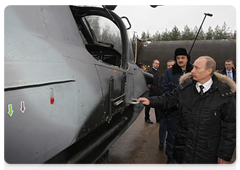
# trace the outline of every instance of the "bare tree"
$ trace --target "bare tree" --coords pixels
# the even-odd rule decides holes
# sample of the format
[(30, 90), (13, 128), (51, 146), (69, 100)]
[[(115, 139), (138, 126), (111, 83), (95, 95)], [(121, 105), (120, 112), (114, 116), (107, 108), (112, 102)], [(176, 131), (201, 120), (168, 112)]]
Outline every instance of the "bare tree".
[(223, 26), (221, 27), (217, 25), (215, 29), (214, 35), (214, 39), (228, 39), (230, 37), (228, 31), (229, 29), (230, 28), (226, 26), (228, 25), (224, 22)]

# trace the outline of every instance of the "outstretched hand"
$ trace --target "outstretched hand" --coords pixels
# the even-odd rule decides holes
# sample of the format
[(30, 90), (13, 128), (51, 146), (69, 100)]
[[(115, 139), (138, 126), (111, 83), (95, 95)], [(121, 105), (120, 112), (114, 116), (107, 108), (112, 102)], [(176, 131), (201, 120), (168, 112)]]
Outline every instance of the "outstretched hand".
[(150, 101), (146, 98), (139, 98), (138, 97), (137, 102), (143, 102), (144, 105), (149, 105), (150, 103)]

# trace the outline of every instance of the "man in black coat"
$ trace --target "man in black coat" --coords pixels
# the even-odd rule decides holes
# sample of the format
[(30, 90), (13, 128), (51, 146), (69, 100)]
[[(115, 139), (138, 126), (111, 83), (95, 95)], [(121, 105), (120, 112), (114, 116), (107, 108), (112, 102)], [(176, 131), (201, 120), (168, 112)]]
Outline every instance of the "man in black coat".
[[(148, 70), (148, 73), (152, 74), (154, 77), (152, 84), (149, 85), (150, 89), (150, 92), (149, 97), (153, 96), (157, 96), (161, 95), (161, 77), (158, 70), (159, 66), (159, 60), (154, 60), (152, 64), (152, 68)], [(145, 108), (145, 122), (152, 124), (154, 123), (150, 120), (150, 117), (149, 112), (151, 107), (147, 106)], [(160, 110), (155, 108), (156, 123), (157, 122), (159, 122), (160, 118)]]
[(173, 156), (177, 163), (218, 163), (223, 164), (230, 161), (236, 145), (236, 103), (235, 99), (236, 85), (234, 81), (225, 75), (214, 73), (216, 66), (216, 62), (211, 57), (205, 56), (199, 57), (194, 63), (192, 72), (184, 75), (180, 78), (179, 86), (171, 92), (158, 97), (140, 98), (137, 101), (149, 106), (156, 107), (163, 109), (170, 108), (179, 103), (179, 109), (180, 115), (177, 133), (175, 140)]
[[(177, 48), (174, 53), (174, 58), (176, 62), (175, 63), (172, 68), (167, 69), (163, 78), (162, 85), (162, 94), (168, 93), (170, 92), (177, 87), (179, 83), (179, 79), (182, 75), (191, 71), (193, 67), (191, 63), (190, 62), (190, 56), (185, 48)], [(166, 144), (165, 153), (168, 157), (167, 162), (169, 164), (174, 162), (173, 157), (173, 153), (174, 143), (178, 125), (179, 115), (178, 105), (176, 105), (176, 106), (163, 112), (160, 121), (160, 126), (164, 127), (165, 126), (168, 133), (167, 132)], [(163, 140), (165, 140), (165, 138), (164, 131), (162, 131), (166, 129), (160, 127), (160, 138), (164, 138)], [(162, 139), (160, 139), (159, 149), (162, 149), (164, 145), (163, 146)]]
[(232, 79), (236, 82), (236, 71), (234, 67), (234, 62), (231, 60), (226, 60), (225, 63), (225, 68), (221, 71), (219, 73), (226, 75)]

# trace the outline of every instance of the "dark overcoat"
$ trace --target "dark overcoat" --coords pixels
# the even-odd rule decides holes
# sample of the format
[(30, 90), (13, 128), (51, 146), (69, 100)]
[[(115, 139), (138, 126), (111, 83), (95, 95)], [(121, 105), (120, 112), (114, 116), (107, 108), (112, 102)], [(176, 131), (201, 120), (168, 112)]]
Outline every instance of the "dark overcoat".
[(157, 96), (161, 95), (161, 80), (162, 82), (161, 76), (158, 71), (159, 70), (156, 70), (152, 68), (148, 70), (148, 73), (152, 74), (154, 77), (152, 83), (151, 85), (150, 83), (150, 92), (149, 96)]
[(179, 103), (179, 111), (180, 115), (177, 133), (175, 140), (173, 158), (179, 163), (217, 163), (217, 159), (221, 158), (226, 161), (230, 161), (236, 145), (236, 105), (235, 96), (236, 86), (235, 82), (226, 76), (215, 72), (212, 77), (213, 83), (209, 90), (201, 96), (197, 91), (195, 87), (196, 83), (192, 78), (192, 73), (187, 73), (180, 78), (180, 84), (176, 89), (169, 93), (158, 97), (153, 97), (149, 98), (151, 107), (157, 107), (161, 109), (171, 108), (172, 107)]
[[(183, 74), (182, 69), (178, 66), (177, 62), (173, 65), (174, 66), (166, 70), (162, 81), (162, 94), (171, 92), (171, 91), (177, 87), (179, 83), (179, 79)], [(192, 70), (193, 66), (188, 61), (187, 64), (186, 72), (190, 72)]]

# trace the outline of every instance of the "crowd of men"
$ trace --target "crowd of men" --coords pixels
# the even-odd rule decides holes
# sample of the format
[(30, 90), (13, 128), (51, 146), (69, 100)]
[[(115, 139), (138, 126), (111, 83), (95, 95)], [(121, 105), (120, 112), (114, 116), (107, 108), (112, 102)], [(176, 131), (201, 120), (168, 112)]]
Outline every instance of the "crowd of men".
[[(236, 72), (233, 60), (226, 60), (224, 70), (216, 71), (216, 63), (214, 59), (208, 56), (202, 56), (195, 60), (192, 65), (190, 61), (190, 56), (185, 48), (176, 48), (174, 55), (174, 60), (167, 61), (167, 69), (163, 75), (160, 75), (158, 71), (159, 65), (159, 60), (154, 60), (152, 64), (152, 68), (147, 71), (154, 76), (153, 82), (149, 85), (150, 93), (149, 97), (145, 98), (139, 98), (137, 102), (142, 102), (145, 106), (145, 122), (153, 124), (150, 118), (149, 111), (151, 107), (155, 109), (156, 122), (160, 123), (159, 130), (159, 149), (162, 150), (165, 148), (165, 153), (168, 157), (167, 163), (174, 163), (174, 159), (178, 163), (219, 163), (221, 164), (228, 163), (231, 159), (236, 146)], [(166, 145), (164, 148), (165, 138), (166, 140)]]

